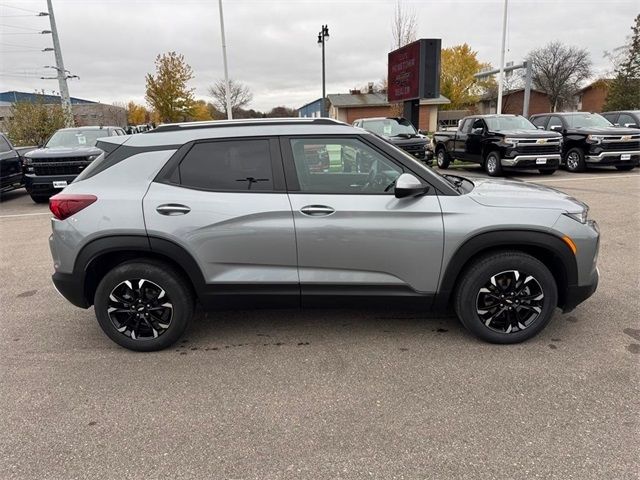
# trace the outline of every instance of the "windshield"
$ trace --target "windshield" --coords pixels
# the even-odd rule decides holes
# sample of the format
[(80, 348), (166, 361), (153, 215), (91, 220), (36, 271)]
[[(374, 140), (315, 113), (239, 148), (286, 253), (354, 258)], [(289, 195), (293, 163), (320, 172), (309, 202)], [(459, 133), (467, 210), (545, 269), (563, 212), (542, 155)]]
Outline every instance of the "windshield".
[(576, 128), (603, 127), (609, 127), (613, 125), (610, 122), (600, 115), (596, 114), (586, 113), (584, 114), (577, 114), (565, 115), (564, 117), (566, 120), (569, 127)]
[(485, 120), (488, 126), (489, 130), (493, 131), (512, 130), (536, 130), (537, 128), (525, 118), (520, 116), (501, 116), (499, 117), (486, 117)]
[(49, 148), (62, 147), (86, 147), (95, 146), (97, 139), (108, 136), (108, 131), (100, 129), (82, 130), (84, 129), (75, 129), (71, 130), (59, 130), (50, 138), (45, 147)]
[(367, 130), (382, 136), (390, 137), (408, 135), (417, 135), (417, 132), (413, 125), (408, 121), (404, 119), (399, 120), (392, 118), (385, 118), (387, 119), (365, 120), (363, 123), (363, 127)]

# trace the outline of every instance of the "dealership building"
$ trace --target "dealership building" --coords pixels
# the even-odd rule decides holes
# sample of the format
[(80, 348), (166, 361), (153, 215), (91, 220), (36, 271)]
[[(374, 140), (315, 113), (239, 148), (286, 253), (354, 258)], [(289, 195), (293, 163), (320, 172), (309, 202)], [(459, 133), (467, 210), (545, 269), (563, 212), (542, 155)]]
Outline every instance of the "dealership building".
[[(71, 97), (71, 102), (75, 125), (80, 126), (96, 125), (123, 126), (127, 126), (127, 112), (125, 108), (101, 103), (94, 101)], [(12, 118), (12, 107), (15, 102), (41, 102), (47, 105), (61, 105), (61, 100), (60, 96), (35, 93), (12, 91), (0, 92), (0, 130), (6, 130), (6, 122)]]

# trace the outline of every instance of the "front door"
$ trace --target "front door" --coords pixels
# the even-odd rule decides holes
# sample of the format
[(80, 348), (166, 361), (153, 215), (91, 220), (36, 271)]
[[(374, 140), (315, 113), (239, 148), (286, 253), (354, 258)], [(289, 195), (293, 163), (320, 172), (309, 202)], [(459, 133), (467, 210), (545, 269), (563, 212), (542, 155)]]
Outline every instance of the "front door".
[(286, 193), (278, 139), (262, 138), (195, 142), (162, 181), (152, 183), (142, 203), (148, 235), (169, 240), (181, 246), (191, 254), (199, 265), (212, 292), (281, 294), (299, 298), (299, 283), (293, 222), (289, 200)]
[[(436, 292), (440, 271), (443, 249), (443, 226), (438, 198), (433, 191), (421, 197), (398, 199), (394, 196), (394, 182), (403, 171), (403, 167), (360, 137), (291, 137), (282, 140), (289, 192), (296, 232), (299, 271), (302, 295), (326, 294), (324, 293), (367, 295), (392, 292), (430, 294)], [(318, 155), (329, 155), (328, 168), (321, 170), (314, 167), (320, 163)]]
[(480, 119), (476, 119), (471, 126), (470, 132), (467, 137), (466, 149), (464, 158), (469, 161), (481, 163), (482, 157), (482, 141), (486, 131), (486, 126), (484, 120)]

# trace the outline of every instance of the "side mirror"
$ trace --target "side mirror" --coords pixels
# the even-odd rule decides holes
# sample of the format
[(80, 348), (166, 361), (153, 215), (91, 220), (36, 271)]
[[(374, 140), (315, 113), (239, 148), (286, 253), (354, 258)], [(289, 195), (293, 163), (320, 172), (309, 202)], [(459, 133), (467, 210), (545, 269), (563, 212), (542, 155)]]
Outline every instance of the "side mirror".
[(480, 128), (472, 128), (471, 133), (474, 134), (478, 135), (482, 135), (484, 131), (483, 128), (479, 127)]
[(542, 125), (536, 127), (538, 128), (536, 129), (541, 130), (545, 130), (544, 126), (540, 126)]
[(625, 127), (630, 128), (639, 128), (637, 124), (635, 123), (628, 123), (624, 125)]
[(394, 192), (396, 198), (415, 197), (427, 193), (430, 187), (425, 185), (417, 178), (413, 175), (408, 173), (402, 173), (396, 181)]
[(562, 130), (562, 126), (558, 125), (555, 125), (550, 127), (550, 130), (558, 132), (561, 132)]

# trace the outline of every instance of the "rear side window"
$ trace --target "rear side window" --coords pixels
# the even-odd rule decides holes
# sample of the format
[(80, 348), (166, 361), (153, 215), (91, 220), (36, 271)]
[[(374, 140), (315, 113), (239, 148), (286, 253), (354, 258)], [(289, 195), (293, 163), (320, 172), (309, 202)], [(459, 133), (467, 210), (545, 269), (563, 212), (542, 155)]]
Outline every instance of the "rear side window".
[(471, 126), (473, 122), (473, 118), (468, 118), (464, 119), (460, 129), (461, 132), (465, 133), (469, 133), (471, 129)]
[(244, 140), (242, 141), (227, 141), (198, 143), (194, 144), (179, 165), (180, 184), (186, 187), (219, 191), (268, 191), (274, 189), (269, 140)]

